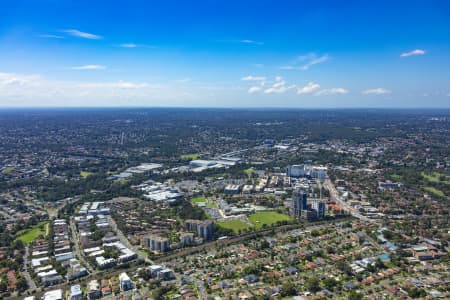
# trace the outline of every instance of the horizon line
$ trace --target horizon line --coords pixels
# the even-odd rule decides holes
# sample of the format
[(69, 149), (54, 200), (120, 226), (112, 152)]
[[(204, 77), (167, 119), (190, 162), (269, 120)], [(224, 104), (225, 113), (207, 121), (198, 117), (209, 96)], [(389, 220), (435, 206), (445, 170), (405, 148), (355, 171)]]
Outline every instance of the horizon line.
[(246, 107), (232, 106), (0, 106), (0, 110), (15, 110), (38, 109), (65, 109), (69, 110), (74, 109), (220, 109), (224, 110), (228, 109), (233, 110), (450, 110), (450, 107), (438, 107), (440, 106), (432, 107), (386, 107), (388, 106), (380, 107), (369, 107), (371, 106), (363, 107), (310, 107), (268, 106), (262, 107), (250, 106)]
[(75, 110), (97, 110), (101, 109), (108, 110), (115, 110), (154, 109), (186, 109), (191, 110), (195, 109), (202, 110), (233, 110), (237, 111), (239, 110), (270, 111), (279, 111), (283, 110), (285, 111), (289, 110), (294, 111), (320, 111), (333, 110), (337, 111), (342, 110), (362, 110), (373, 111), (377, 110), (392, 111), (416, 111), (420, 110), (431, 111), (442, 110), (446, 112), (450, 112), (450, 107), (288, 107), (290, 106), (283, 107), (279, 106), (257, 107), (253, 106), (245, 107), (234, 107), (212, 106), (203, 106), (199, 107), (195, 106), (6, 106), (4, 107), (0, 106), (0, 111), (7, 111), (42, 110), (68, 110), (66, 111)]

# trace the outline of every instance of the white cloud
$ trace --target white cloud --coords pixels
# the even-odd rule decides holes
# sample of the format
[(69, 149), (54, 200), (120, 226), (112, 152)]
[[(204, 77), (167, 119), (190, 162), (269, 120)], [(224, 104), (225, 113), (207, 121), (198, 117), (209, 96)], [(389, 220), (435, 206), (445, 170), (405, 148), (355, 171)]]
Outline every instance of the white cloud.
[(373, 88), (375, 89), (370, 89), (362, 91), (362, 94), (367, 95), (377, 95), (390, 94), (391, 92), (392, 91), (382, 88)]
[(38, 75), (25, 75), (10, 73), (0, 73), (0, 86), (13, 88), (15, 87), (19, 87), (31, 84), (39, 79), (41, 77)]
[(191, 81), (191, 78), (187, 77), (185, 78), (181, 78), (183, 79), (176, 80), (176, 82), (181, 83), (187, 83)]
[(106, 66), (100, 65), (90, 64), (92, 65), (85, 65), (72, 67), (69, 69), (78, 70), (101, 70), (106, 69)]
[(261, 92), (265, 94), (279, 94), (287, 92), (291, 90), (295, 90), (297, 94), (301, 95), (305, 95), (312, 94), (316, 96), (327, 95), (333, 95), (346, 94), (350, 92), (343, 88), (338, 88), (324, 89), (320, 90), (321, 86), (317, 83), (312, 81), (307, 83), (304, 87), (300, 87), (294, 84), (289, 84), (280, 76), (276, 76), (271, 80), (266, 79), (266, 77), (248, 76), (241, 78), (241, 80), (248, 81), (253, 81), (256, 83), (248, 88), (247, 92), (251, 94)]
[(310, 68), (311, 66), (322, 63), (330, 59), (328, 55), (324, 55), (319, 57), (314, 57), (301, 67), (302, 70), (306, 70)]
[(40, 34), (42, 35), (38, 35), (38, 37), (43, 38), (58, 39), (64, 39), (65, 37), (57, 35), (51, 34)]
[(119, 47), (128, 48), (134, 48), (138, 47), (138, 45), (133, 43), (123, 43), (125, 44), (120, 44)]
[(310, 94), (315, 92), (320, 89), (320, 85), (317, 83), (313, 82), (309, 82), (306, 86), (299, 88), (297, 88), (297, 93), (300, 94)]
[(263, 87), (263, 85), (259, 85), (257, 86), (253, 86), (248, 89), (248, 93), (252, 94), (255, 93), (262, 91)]
[(130, 48), (128, 49), (137, 48), (156, 48), (156, 46), (150, 45), (141, 44), (131, 43), (125, 43), (118, 45), (118, 47), (125, 48)]
[(242, 77), (241, 80), (246, 81), (265, 81), (266, 79), (266, 77), (260, 76), (253, 76), (249, 75), (249, 76)]
[(137, 83), (122, 81), (117, 81), (119, 82), (101, 83), (82, 83), (76, 84), (81, 88), (108, 88), (115, 89), (113, 88), (120, 89), (137, 89), (144, 88), (150, 86), (148, 83)]
[(292, 64), (279, 67), (281, 68), (279, 69), (288, 70), (307, 70), (311, 67), (318, 64), (328, 61), (330, 58), (329, 54), (321, 55), (320, 56), (315, 53), (308, 53), (310, 54), (299, 56), (297, 57)]
[(81, 38), (88, 39), (97, 40), (102, 38), (101, 36), (94, 34), (80, 31), (76, 29), (68, 29), (66, 30), (62, 30), (62, 32), (69, 34), (69, 35)]
[(243, 39), (245, 40), (240, 40), (240, 43), (249, 44), (259, 45), (263, 45), (265, 43), (249, 39)]
[(297, 86), (293, 85), (287, 86), (286, 83), (281, 76), (276, 76), (275, 81), (271, 87), (265, 90), (264, 91), (265, 94), (270, 94), (275, 93), (280, 94), (278, 93), (283, 93), (295, 88)]
[[(97, 106), (126, 105), (134, 104), (139, 105), (150, 105), (154, 104), (163, 105), (167, 104), (168, 99), (176, 102), (181, 99), (191, 98), (195, 96), (186, 96), (188, 91), (182, 89), (177, 87), (154, 83), (125, 81), (101, 82), (66, 81), (54, 80), (48, 79), (40, 75), (31, 75), (0, 72), (0, 106), (58, 106), (62, 105), (69, 106)], [(204, 89), (198, 89), (199, 92)]]
[(419, 55), (423, 55), (426, 54), (426, 51), (421, 49), (417, 49), (407, 52), (405, 52), (400, 54), (400, 57), (407, 57)]
[(284, 70), (292, 70), (299, 69), (299, 68), (292, 65), (287, 65), (279, 67), (279, 69)]
[(349, 92), (349, 91), (343, 88), (332, 88), (330, 89), (326, 89), (320, 90), (314, 94), (316, 95), (314, 96), (331, 95), (337, 95), (348, 94)]
[(248, 89), (248, 93), (252, 94), (255, 93), (262, 91), (264, 86), (265, 86), (266, 81), (266, 77), (260, 76), (247, 76), (242, 78), (241, 79), (241, 80), (246, 81), (254, 81), (257, 85), (252, 86)]

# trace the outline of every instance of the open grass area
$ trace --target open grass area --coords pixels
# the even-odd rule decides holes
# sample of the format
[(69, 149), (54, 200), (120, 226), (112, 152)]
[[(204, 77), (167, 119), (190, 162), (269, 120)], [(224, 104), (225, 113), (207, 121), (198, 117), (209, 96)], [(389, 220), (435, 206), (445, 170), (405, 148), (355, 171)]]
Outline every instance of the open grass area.
[(41, 235), (45, 236), (48, 234), (47, 221), (43, 221), (38, 223), (38, 224), (31, 228), (24, 229), (16, 233), (16, 240), (20, 240), (26, 244), (28, 244), (35, 240), (35, 239)]
[(218, 208), (218, 206), (216, 202), (214, 200), (206, 198), (207, 197), (202, 196), (198, 196), (191, 199), (191, 203), (195, 205), (199, 203), (205, 203), (205, 206), (208, 208)]
[(437, 189), (433, 187), (424, 187), (424, 189), (435, 196), (443, 198), (447, 198), (445, 199), (450, 200), (450, 197), (445, 195), (442, 191)]
[(250, 176), (257, 171), (254, 170), (256, 169), (250, 168), (246, 169), (244, 171), (245, 174), (246, 172), (247, 176)]
[(115, 184), (124, 185), (128, 183), (129, 181), (130, 180), (126, 178), (122, 178), (114, 181)]
[(224, 173), (221, 173), (217, 174), (211, 177), (216, 180), (219, 178), (228, 178), (229, 176), (228, 174)]
[(206, 199), (206, 207), (209, 208), (218, 208), (218, 204), (216, 203), (217, 202), (211, 199)]
[(200, 158), (201, 155), (197, 153), (194, 153), (190, 154), (185, 154), (180, 156), (181, 159), (184, 160), (195, 160), (199, 158)]
[(398, 174), (394, 174), (390, 175), (390, 176), (393, 180), (398, 181), (402, 179), (402, 176)]
[(10, 166), (11, 167), (7, 167), (1, 172), (6, 175), (7, 174), (11, 173), (14, 169), (14, 167)]
[(258, 212), (250, 215), (249, 217), (249, 221), (254, 224), (254, 226), (258, 229), (262, 227), (265, 223), (268, 226), (272, 225), (280, 221), (290, 221), (291, 219), (292, 218), (287, 215), (278, 213), (274, 211), (269, 211), (265, 212)]
[(195, 197), (191, 199), (191, 203), (194, 204), (199, 203), (206, 202), (206, 198), (203, 196), (198, 196), (196, 197)]
[[(427, 181), (435, 183), (442, 183), (450, 185), (450, 176), (436, 172), (431, 173), (433, 174), (428, 174), (424, 172), (421, 173), (421, 174)], [(442, 176), (443, 178), (444, 176), (445, 180), (440, 180)]]
[(93, 175), (93, 174), (92, 172), (82, 171), (81, 170), (80, 175), (82, 178), (86, 178), (91, 175)]
[(250, 225), (240, 220), (229, 220), (231, 221), (219, 222), (218, 221), (217, 225), (225, 229), (229, 229), (232, 230), (235, 234), (239, 233), (239, 231), (241, 231), (252, 228)]

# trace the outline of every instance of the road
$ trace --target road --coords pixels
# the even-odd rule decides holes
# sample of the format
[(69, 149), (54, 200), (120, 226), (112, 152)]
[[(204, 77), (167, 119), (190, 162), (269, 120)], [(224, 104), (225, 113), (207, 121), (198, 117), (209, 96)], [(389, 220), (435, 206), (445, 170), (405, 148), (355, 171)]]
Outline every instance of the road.
[(28, 271), (28, 266), (29, 264), (28, 259), (30, 256), (29, 251), (29, 247), (25, 246), (24, 266), (24, 268), (23, 275), (26, 280), (28, 285), (28, 290), (32, 291), (31, 292), (35, 291), (37, 287), (34, 281), (31, 277)]
[(88, 272), (93, 274), (97, 272), (92, 268), (92, 267), (85, 259), (83, 254), (80, 249), (79, 243), (78, 232), (74, 221), (72, 217), (70, 220), (71, 235), (72, 241), (74, 245), (74, 250), (76, 255), (82, 263), (89, 270), (90, 271)]
[[(328, 226), (336, 222), (341, 222), (346, 219), (338, 219), (333, 221), (324, 221), (312, 223), (303, 223), (284, 225), (269, 228), (243, 234), (239, 236), (228, 239), (209, 242), (195, 247), (188, 248), (166, 255), (155, 260), (156, 263), (163, 263), (183, 256), (194, 254), (198, 252), (216, 247), (222, 247), (231, 244), (254, 238), (257, 236), (262, 236), (266, 233), (272, 232), (280, 232), (297, 229), (306, 229), (310, 230), (314, 228), (320, 228)], [(144, 265), (137, 260), (136, 262), (132, 262), (130, 268), (118, 269), (110, 269), (92, 272), (87, 276), (77, 280), (77, 284), (86, 284), (90, 280), (100, 278), (105, 275), (109, 277), (117, 276), (122, 272), (132, 272)], [(137, 251), (136, 247), (132, 246), (121, 231), (117, 227), (117, 225), (109, 215), (108, 219), (112, 220), (111, 225), (116, 232), (119, 238), (123, 244), (136, 252), (139, 258), (143, 259), (152, 264), (155, 263), (145, 257)], [(45, 291), (56, 289), (68, 290), (73, 283), (69, 283), (65, 283), (45, 288), (38, 292), (34, 289), (29, 289), (30, 293), (38, 297), (42, 295)], [(207, 292), (200, 285), (199, 293), (202, 298)], [(12, 300), (19, 300), (23, 297), (13, 297), (8, 298)], [(77, 231), (72, 228), (74, 225), (72, 220), (71, 225), (72, 233)], [(75, 243), (75, 251), (77, 251), (77, 243)], [(81, 254), (79, 257), (83, 257)]]
[(200, 300), (204, 300), (208, 299), (208, 295), (205, 288), (204, 283), (200, 280), (194, 277), (191, 277), (191, 279), (197, 289), (199, 298)]
[(387, 250), (376, 241), (368, 235), (367, 235), (365, 231), (362, 231), (359, 233), (363, 234), (364, 238), (374, 247), (378, 250), (382, 252), (384, 252)]
[(145, 262), (152, 263), (152, 261), (147, 257), (143, 255), (142, 254), (137, 247), (131, 244), (120, 229), (118, 227), (116, 223), (112, 217), (111, 216), (107, 216), (108, 221), (112, 228), (116, 233), (119, 238), (119, 239), (123, 245), (124, 245), (128, 248), (133, 250), (138, 256), (138, 258), (144, 260)]
[(350, 212), (351, 215), (357, 218), (362, 221), (374, 223), (376, 221), (374, 220), (362, 215), (358, 210), (352, 207), (341, 198), (333, 183), (328, 179), (326, 179), (324, 183), (325, 187), (329, 190), (331, 198), (332, 199), (336, 201), (338, 205), (346, 211)]
[(155, 263), (161, 264), (168, 261), (189, 255), (193, 254), (216, 247), (224, 247), (228, 245), (263, 236), (267, 233), (275, 232), (276, 233), (297, 229), (310, 230), (323, 228), (328, 226), (331, 224), (342, 222), (347, 219), (342, 218), (331, 221), (323, 221), (311, 223), (302, 223), (283, 225), (277, 226), (246, 233), (233, 237), (226, 239), (221, 240), (217, 240), (202, 244), (198, 246), (185, 248), (178, 250), (172, 251), (172, 253), (166, 254), (164, 256), (154, 259)]

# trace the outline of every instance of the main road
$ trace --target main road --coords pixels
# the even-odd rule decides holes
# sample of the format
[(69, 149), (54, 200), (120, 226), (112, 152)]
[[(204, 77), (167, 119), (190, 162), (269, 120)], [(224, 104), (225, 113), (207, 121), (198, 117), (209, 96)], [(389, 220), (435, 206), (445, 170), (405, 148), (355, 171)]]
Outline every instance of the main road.
[(118, 227), (115, 221), (111, 216), (107, 216), (108, 221), (112, 228), (116, 233), (117, 237), (119, 238), (120, 242), (128, 248), (131, 249), (137, 254), (138, 258), (143, 260), (148, 263), (152, 263), (152, 262), (148, 257), (144, 256), (136, 246), (132, 245), (123, 233)]
[(76, 255), (87, 269), (88, 269), (90, 273), (96, 273), (90, 264), (86, 261), (82, 252), (81, 252), (79, 244), (80, 240), (79, 238), (77, 229), (73, 218), (70, 218), (70, 224), (72, 243), (73, 241), (75, 253)]
[(29, 254), (29, 247), (27, 246), (25, 246), (25, 251), (24, 260), (23, 265), (24, 263), (24, 269), (23, 273), (24, 277), (26, 280), (28, 285), (28, 289), (32, 292), (35, 290), (36, 290), (37, 287), (34, 281), (31, 277), (28, 271), (28, 266), (29, 262), (28, 259), (30, 255)]
[(351, 215), (361, 220), (361, 221), (370, 222), (375, 222), (375, 220), (369, 218), (361, 214), (358, 210), (353, 207), (352, 207), (347, 203), (340, 197), (339, 193), (332, 182), (328, 179), (326, 179), (324, 183), (325, 187), (329, 190), (331, 198), (332, 199), (336, 201), (338, 205), (346, 211), (350, 212)]
[[(243, 234), (239, 236), (233, 237), (228, 239), (212, 241), (201, 245), (180, 250), (174, 253), (168, 254), (155, 260), (155, 263), (163, 263), (181, 257), (194, 254), (204, 250), (210, 249), (216, 247), (223, 247), (227, 245), (254, 238), (254, 237), (266, 234), (266, 233), (288, 231), (298, 229), (311, 230), (325, 227), (336, 222), (341, 222), (345, 219), (338, 219), (333, 221), (324, 221), (312, 223), (304, 223), (281, 225)], [(76, 281), (77, 284), (87, 284), (89, 280), (101, 278), (103, 276), (113, 277), (118, 275), (123, 272), (131, 272), (146, 265), (139, 261), (131, 262), (130, 267), (122, 269), (112, 269), (102, 270), (92, 273), (85, 277), (81, 278)], [(29, 289), (30, 294), (34, 294), (38, 299), (46, 291), (56, 289), (68, 290), (73, 283), (67, 282), (61, 284), (45, 288), (41, 288), (38, 292)], [(21, 297), (14, 296), (7, 298), (11, 300), (20, 300), (23, 298)], [(119, 236), (126, 239), (119, 229), (117, 232)], [(201, 289), (199, 291), (200, 296), (204, 295), (205, 291)], [(132, 245), (128, 243), (124, 243), (127, 247)]]

